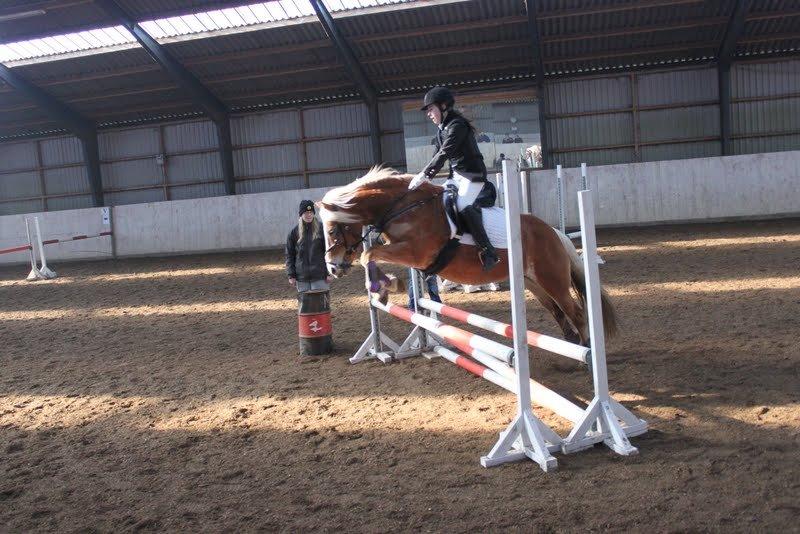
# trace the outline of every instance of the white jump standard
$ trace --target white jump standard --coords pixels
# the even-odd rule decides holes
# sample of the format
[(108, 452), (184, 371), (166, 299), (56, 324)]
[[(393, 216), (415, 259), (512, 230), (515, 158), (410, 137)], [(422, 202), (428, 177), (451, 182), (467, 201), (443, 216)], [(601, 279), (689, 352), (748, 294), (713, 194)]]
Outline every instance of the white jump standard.
[[(353, 364), (373, 357), (385, 362), (412, 356), (439, 356), (515, 394), (517, 399), (517, 415), (488, 454), (480, 459), (484, 467), (527, 458), (537, 462), (545, 472), (558, 467), (552, 452), (572, 453), (602, 442), (621, 455), (629, 455), (638, 453), (627, 438), (645, 433), (648, 425), (609, 396), (593, 212), (590, 190), (578, 193), (586, 288), (586, 304), (591, 342), (590, 348), (527, 330), (522, 262), (520, 215), (520, 181), (516, 166), (509, 161), (503, 161), (503, 178), (512, 314), (511, 325), (419, 297), (419, 274), (412, 276), (418, 314), (395, 304), (382, 305), (374, 298), (370, 302), (372, 332), (351, 360)], [(588, 406), (580, 406), (530, 378), (528, 344), (588, 364), (593, 375), (594, 397)], [(402, 343), (396, 343), (380, 329), (379, 310), (416, 326)], [(572, 431), (563, 439), (535, 416), (531, 408), (532, 403), (550, 410), (572, 423)], [(444, 323), (436, 318), (437, 314), (513, 339), (513, 348)], [(466, 354), (460, 355), (445, 344)]]

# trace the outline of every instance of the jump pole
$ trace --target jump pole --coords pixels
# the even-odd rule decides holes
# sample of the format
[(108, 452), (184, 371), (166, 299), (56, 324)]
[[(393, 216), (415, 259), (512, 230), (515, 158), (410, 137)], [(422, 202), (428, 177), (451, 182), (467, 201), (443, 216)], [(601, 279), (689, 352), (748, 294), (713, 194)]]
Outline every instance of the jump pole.
[[(435, 312), (443, 316), (463, 322), (513, 340), (513, 329), (511, 325), (494, 320), (428, 299), (422, 297), (417, 304), (423, 308)], [(561, 339), (531, 331), (526, 329), (527, 345), (540, 348), (578, 361), (588, 365), (590, 361), (590, 349)]]
[(26, 218), (25, 221), (27, 240), (28, 238), (28, 249), (30, 258), (31, 266), (31, 270), (26, 279), (28, 281), (34, 281), (45, 278), (38, 268), (36, 262), (35, 252), (33, 247), (30, 230), (30, 226), (29, 219)]
[[(582, 190), (578, 194), (582, 244), (582, 258), (586, 282), (586, 296), (589, 327), (594, 388), (594, 396), (583, 416), (564, 441), (562, 449), (565, 453), (577, 451), (591, 446), (601, 438), (606, 445), (619, 454), (626, 456), (639, 453), (637, 449), (631, 445), (628, 436), (639, 435), (647, 431), (647, 423), (637, 417), (611, 397), (609, 393), (602, 311), (599, 273), (592, 194), (591, 190)], [(620, 420), (625, 423), (625, 428), (620, 424)]]
[(506, 226), (507, 236), (510, 291), (512, 298), (512, 316), (514, 359), (517, 391), (517, 415), (500, 435), (499, 439), (487, 455), (481, 458), (481, 463), (485, 468), (527, 458), (534, 461), (545, 471), (557, 469), (557, 460), (551, 455), (549, 445), (559, 447), (562, 440), (533, 414), (531, 404), (530, 374), (526, 333), (527, 329), (520, 214), (520, 183), (518, 169), (508, 159), (502, 162)]

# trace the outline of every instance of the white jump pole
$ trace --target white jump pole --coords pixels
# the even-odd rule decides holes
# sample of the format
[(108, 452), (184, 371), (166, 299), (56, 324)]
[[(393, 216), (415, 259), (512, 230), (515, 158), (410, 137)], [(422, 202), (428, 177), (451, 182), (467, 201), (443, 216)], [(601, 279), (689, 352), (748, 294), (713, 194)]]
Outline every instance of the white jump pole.
[(39, 270), (45, 279), (52, 279), (57, 277), (57, 273), (48, 268), (44, 248), (38, 217), (34, 217), (34, 225), (37, 243), (39, 250), (41, 265)]
[[(608, 384), (599, 272), (597, 257), (594, 215), (591, 191), (583, 190), (578, 193), (579, 210), (582, 234), (583, 262), (586, 281), (586, 296), (590, 338), (594, 389), (595, 395), (584, 414), (564, 441), (561, 449), (566, 453), (583, 449), (597, 442), (599, 436), (607, 446), (619, 454), (626, 455), (638, 454), (638, 450), (630, 444), (628, 437), (644, 433), (647, 429), (647, 423), (636, 417), (619, 403), (610, 397)], [(620, 424), (620, 420), (625, 423), (625, 428)]]
[[(586, 163), (581, 163), (581, 180), (582, 190), (590, 189), (588, 187), (587, 172), (587, 168)], [(571, 239), (576, 239), (581, 237), (581, 231), (579, 230), (566, 234)], [(563, 204), (560, 210), (564, 210)], [(566, 214), (563, 218), (566, 219)], [(604, 263), (601, 260), (600, 263)], [(564, 229), (561, 230), (564, 231)]]
[(532, 171), (520, 171), (520, 176), (522, 187), (522, 214), (531, 214), (531, 209), (530, 207), (531, 203), (531, 195), (530, 190), (529, 177)]
[(38, 268), (36, 262), (35, 252), (31, 237), (29, 218), (25, 218), (26, 233), (28, 242), (31, 267), (31, 270), (29, 274), (26, 279), (28, 281), (34, 281), (45, 278)]
[(531, 404), (530, 375), (526, 332), (527, 330), (520, 215), (520, 182), (517, 167), (509, 161), (503, 161), (505, 209), (507, 235), (510, 291), (512, 298), (512, 316), (514, 357), (517, 391), (517, 415), (501, 434), (498, 441), (487, 455), (481, 458), (481, 465), (488, 467), (529, 458), (538, 464), (545, 472), (557, 468), (557, 460), (550, 454), (550, 447), (559, 448), (563, 440), (533, 414)]
[(585, 162), (584, 161), (581, 165), (582, 190), (587, 190), (589, 189), (588, 185), (587, 176), (587, 166)]
[[(349, 359), (350, 363), (357, 363), (369, 359), (376, 358), (386, 363), (390, 362), (392, 357), (385, 354), (383, 345), (386, 344), (394, 350), (399, 350), (399, 346), (394, 343), (389, 337), (384, 334), (380, 326), (380, 319), (375, 309), (371, 305), (369, 308), (371, 328), (370, 334), (360, 347), (356, 353)], [(372, 238), (366, 234), (366, 228), (361, 235), (365, 237), (365, 248), (370, 249), (372, 242)], [(365, 279), (367, 287), (369, 287), (369, 281), (365, 271)], [(368, 288), (367, 290), (367, 297), (371, 298)]]
[(497, 200), (496, 205), (499, 207), (505, 207), (504, 190), (503, 184), (504, 180), (504, 173), (500, 172), (495, 174), (495, 179), (497, 195)]
[(566, 230), (566, 219), (564, 195), (564, 182), (562, 170), (562, 167), (559, 163), (556, 168), (557, 186), (557, 197), (559, 221), (559, 229), (563, 234)]

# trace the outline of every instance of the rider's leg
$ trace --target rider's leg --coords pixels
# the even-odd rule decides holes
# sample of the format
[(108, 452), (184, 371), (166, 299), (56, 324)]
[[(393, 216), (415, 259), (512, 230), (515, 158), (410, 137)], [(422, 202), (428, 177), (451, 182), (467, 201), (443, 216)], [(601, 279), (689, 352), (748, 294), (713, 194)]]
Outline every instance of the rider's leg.
[(465, 221), (479, 249), (480, 258), (483, 264), (484, 272), (492, 269), (499, 261), (496, 252), (487, 235), (483, 224), (481, 208), (473, 205), (465, 208), (460, 212)]
[(483, 224), (481, 208), (474, 203), (484, 189), (486, 182), (472, 182), (467, 179), (456, 174), (455, 177), (458, 181), (459, 187), (457, 205), (458, 209), (479, 249), (479, 255), (483, 265), (483, 269), (487, 271), (494, 267), (499, 261), (496, 252), (487, 235)]

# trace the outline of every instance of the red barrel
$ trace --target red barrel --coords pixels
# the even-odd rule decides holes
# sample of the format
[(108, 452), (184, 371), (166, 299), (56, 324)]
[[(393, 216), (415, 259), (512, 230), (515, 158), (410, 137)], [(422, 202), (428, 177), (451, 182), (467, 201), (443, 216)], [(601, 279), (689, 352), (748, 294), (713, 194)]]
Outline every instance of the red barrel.
[(298, 296), (299, 305), (298, 316), (299, 344), (301, 356), (312, 356), (332, 353), (333, 349), (329, 294), (327, 290), (300, 292)]

